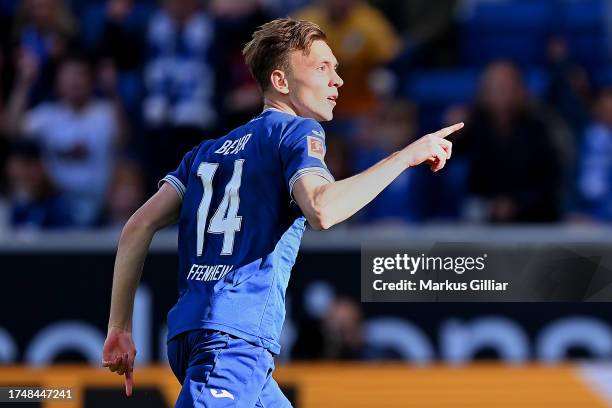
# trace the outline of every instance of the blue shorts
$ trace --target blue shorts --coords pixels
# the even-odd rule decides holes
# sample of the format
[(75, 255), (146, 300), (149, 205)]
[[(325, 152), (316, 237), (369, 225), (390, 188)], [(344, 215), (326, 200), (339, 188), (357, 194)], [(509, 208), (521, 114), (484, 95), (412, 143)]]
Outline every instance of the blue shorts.
[(282, 392), (272, 376), (274, 365), (273, 355), (266, 349), (249, 343), (244, 340), (219, 331), (200, 329), (183, 333), (168, 341), (168, 356), (170, 365), (182, 388), (175, 407), (204, 407), (208, 408), (227, 407), (289, 408), (291, 404)]

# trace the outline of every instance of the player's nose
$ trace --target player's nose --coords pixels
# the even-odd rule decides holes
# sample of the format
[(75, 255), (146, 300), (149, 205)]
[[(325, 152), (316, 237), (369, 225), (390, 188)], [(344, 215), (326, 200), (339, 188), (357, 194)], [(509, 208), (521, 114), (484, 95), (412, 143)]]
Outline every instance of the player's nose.
[(340, 77), (336, 71), (333, 71), (333, 76), (331, 80), (331, 86), (337, 87), (337, 88), (341, 87), (344, 83), (343, 79)]

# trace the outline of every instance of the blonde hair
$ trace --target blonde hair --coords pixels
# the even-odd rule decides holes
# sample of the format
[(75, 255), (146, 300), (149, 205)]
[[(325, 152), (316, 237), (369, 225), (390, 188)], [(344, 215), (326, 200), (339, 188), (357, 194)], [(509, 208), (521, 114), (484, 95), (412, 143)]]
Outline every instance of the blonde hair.
[(270, 75), (275, 69), (289, 70), (289, 54), (294, 51), (302, 51), (307, 55), (314, 40), (321, 40), (326, 41), (326, 35), (318, 25), (308, 21), (289, 18), (280, 18), (269, 22), (261, 26), (253, 33), (251, 41), (246, 44), (242, 52), (251, 74), (257, 82), (262, 92), (266, 91), (270, 83)]

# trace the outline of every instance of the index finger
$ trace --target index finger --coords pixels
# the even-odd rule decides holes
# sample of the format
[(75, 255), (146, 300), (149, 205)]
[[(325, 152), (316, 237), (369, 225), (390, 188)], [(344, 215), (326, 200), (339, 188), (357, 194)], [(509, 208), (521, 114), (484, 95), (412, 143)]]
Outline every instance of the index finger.
[(457, 131), (464, 127), (464, 122), (460, 122), (455, 124), (448, 127), (446, 127), (434, 133), (434, 135), (438, 136), (439, 137), (444, 138)]
[(125, 388), (126, 394), (129, 398), (132, 394), (133, 382), (133, 373), (132, 369), (128, 369), (125, 373)]

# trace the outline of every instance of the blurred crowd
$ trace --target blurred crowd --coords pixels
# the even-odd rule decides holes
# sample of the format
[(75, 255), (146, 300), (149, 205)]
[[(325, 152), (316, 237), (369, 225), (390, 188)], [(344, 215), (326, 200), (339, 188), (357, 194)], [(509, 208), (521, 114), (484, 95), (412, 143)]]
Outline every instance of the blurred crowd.
[[(575, 57), (571, 41), (560, 28), (548, 31), (538, 55), (526, 63), (504, 52), (504, 43), (494, 44), (497, 54), (473, 64), (460, 45), (472, 31), (466, 29), (465, 16), (482, 6), (489, 7), (512, 1), (460, 0), (394, 2), (389, 0), (87, 0), (0, 0), (0, 228), (32, 229), (121, 226), (157, 186), (157, 181), (177, 165), (185, 152), (205, 138), (216, 138), (257, 115), (263, 107), (258, 89), (242, 59), (241, 50), (256, 27), (273, 18), (286, 15), (312, 20), (322, 26), (340, 63), (340, 74), (344, 80), (334, 121), (326, 123), (328, 167), (338, 180), (362, 170), (428, 132), (461, 120), (467, 127), (454, 137), (453, 158), (442, 172), (432, 174), (427, 167), (410, 169), (350, 221), (354, 223), (429, 222), (495, 223), (612, 222), (612, 84), (599, 75), (608, 64), (593, 66)], [(534, 66), (545, 79), (532, 87)], [(600, 13), (601, 27), (607, 27), (605, 13)], [(427, 89), (427, 80), (438, 85)], [(604, 29), (601, 42), (608, 41)], [(596, 1), (606, 8), (606, 0)]]

